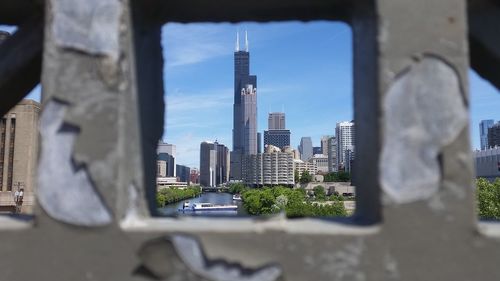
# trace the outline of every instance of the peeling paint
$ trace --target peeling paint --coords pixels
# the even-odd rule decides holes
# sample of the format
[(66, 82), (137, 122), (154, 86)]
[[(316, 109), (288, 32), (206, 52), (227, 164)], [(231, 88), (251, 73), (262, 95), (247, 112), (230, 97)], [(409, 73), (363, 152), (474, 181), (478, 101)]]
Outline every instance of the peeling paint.
[(128, 191), (128, 198), (129, 202), (127, 210), (125, 216), (120, 224), (122, 228), (133, 227), (144, 226), (147, 224), (143, 220), (143, 218), (140, 213), (139, 209), (141, 204), (139, 196), (140, 192), (135, 184), (130, 184)]
[(406, 203), (429, 198), (438, 190), (440, 181), (440, 167), (438, 156), (442, 149), (453, 141), (465, 127), (468, 121), (467, 110), (463, 102), (459, 77), (455, 70), (444, 61), (436, 57), (425, 57), (400, 75), (389, 89), (383, 102), (384, 122), (383, 126), (384, 138), (380, 164), (381, 186), (390, 200), (396, 203)]
[(343, 246), (337, 250), (329, 252), (323, 252), (310, 256), (311, 255), (304, 256), (303, 261), (310, 271), (315, 271), (319, 270), (322, 273), (331, 277), (332, 280), (349, 280), (363, 281), (367, 279), (367, 277), (361, 269), (361, 260), (365, 246), (364, 240), (360, 238)]
[(282, 274), (282, 269), (276, 265), (270, 265), (258, 269), (252, 270), (245, 269), (237, 265), (227, 263), (223, 261), (208, 261), (205, 256), (203, 250), (197, 240), (189, 236), (179, 235), (175, 235), (171, 237), (177, 253), (185, 264), (194, 272), (200, 276), (211, 280), (224, 281), (273, 281), (278, 279)]
[(78, 134), (78, 129), (67, 125), (63, 121), (68, 105), (51, 99), (46, 105), (41, 116), (40, 127), (41, 137), (41, 153), (38, 168), (37, 198), (44, 210), (53, 218), (66, 223), (83, 226), (99, 226), (111, 223), (112, 217), (101, 198), (96, 191), (85, 166), (77, 167), (72, 158), (72, 151), (75, 140)]
[(71, 48), (91, 54), (109, 56), (116, 60), (119, 53), (119, 35), (120, 19), (122, 11), (121, 5), (119, 0), (88, 0), (84, 1), (76, 0), (52, 0), (53, 13), (54, 17), (52, 26), (52, 30), (56, 44), (61, 47)]

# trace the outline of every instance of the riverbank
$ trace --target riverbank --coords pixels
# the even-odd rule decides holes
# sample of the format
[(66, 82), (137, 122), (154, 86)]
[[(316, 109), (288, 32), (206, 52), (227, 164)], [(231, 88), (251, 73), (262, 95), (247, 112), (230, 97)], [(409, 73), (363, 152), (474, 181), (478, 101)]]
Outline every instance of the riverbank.
[(324, 217), (343, 217), (348, 215), (345, 207), (343, 201), (337, 200), (333, 197), (329, 200), (327, 204), (320, 204), (310, 201), (304, 189), (292, 189), (284, 187), (275, 187), (271, 188), (247, 189), (242, 191), (243, 205), (247, 212), (252, 215), (266, 215), (278, 213), (284, 211), (288, 217), (313, 217), (317, 216)]
[(195, 187), (179, 188), (174, 187), (168, 188), (164, 188), (159, 190), (156, 195), (157, 207), (160, 208), (164, 207), (169, 204), (175, 203), (183, 200), (196, 197), (201, 195), (202, 191), (200, 186), (193, 186)]

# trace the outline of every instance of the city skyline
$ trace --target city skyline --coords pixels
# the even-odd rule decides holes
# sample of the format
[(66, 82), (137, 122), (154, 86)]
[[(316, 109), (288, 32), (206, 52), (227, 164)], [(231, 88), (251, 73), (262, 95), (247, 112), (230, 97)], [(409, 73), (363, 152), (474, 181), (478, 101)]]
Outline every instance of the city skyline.
[[(230, 24), (181, 24), (173, 23), (165, 25), (162, 30), (165, 62), (166, 119), (163, 141), (178, 145), (178, 163), (192, 167), (199, 167), (199, 144), (206, 140), (222, 142), (231, 147), (233, 78), (232, 74), (235, 32), (248, 30), (252, 55), (252, 72), (259, 76), (259, 103), (258, 128), (261, 133), (267, 126), (268, 112), (284, 111), (287, 115), (287, 127), (292, 131), (291, 145), (296, 148), (302, 136), (311, 136), (314, 146), (318, 146), (322, 135), (333, 135), (336, 122), (352, 120), (352, 40), (350, 26), (337, 22), (316, 21), (311, 23), (287, 22), (267, 24), (250, 23)], [(469, 71), (469, 82), (471, 101), (470, 116), (471, 122), (469, 127), (472, 149), (480, 149), (478, 127), (481, 120), (490, 119), (499, 120), (500, 94), (490, 83), (483, 80), (473, 71)], [(40, 102), (40, 87), (36, 87), (27, 97)], [(0, 30), (15, 32), (14, 26), (0, 26)], [(319, 105), (329, 105), (324, 110), (318, 110)], [(310, 98), (310, 103), (304, 104), (304, 97)], [(303, 118), (311, 114), (314, 118)], [(348, 104), (342, 107), (338, 104)]]

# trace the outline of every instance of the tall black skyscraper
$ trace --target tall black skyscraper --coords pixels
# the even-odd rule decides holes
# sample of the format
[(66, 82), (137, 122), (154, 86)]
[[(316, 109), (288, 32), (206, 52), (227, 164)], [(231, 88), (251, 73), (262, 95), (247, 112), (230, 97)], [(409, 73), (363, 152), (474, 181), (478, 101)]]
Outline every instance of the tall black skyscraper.
[[(241, 180), (241, 159), (242, 155), (252, 153), (256, 154), (257, 149), (256, 134), (256, 99), (257, 77), (254, 75), (250, 75), (250, 55), (248, 47), (248, 38), (245, 32), (245, 49), (240, 51), (239, 40), (239, 34), (237, 34), (236, 47), (234, 55), (234, 94), (233, 117), (233, 149), (231, 153), (231, 179), (236, 180)], [(247, 102), (243, 103), (244, 98)], [(252, 105), (250, 109), (249, 103)], [(251, 145), (253, 147), (247, 147)], [(255, 120), (253, 125), (253, 120)]]

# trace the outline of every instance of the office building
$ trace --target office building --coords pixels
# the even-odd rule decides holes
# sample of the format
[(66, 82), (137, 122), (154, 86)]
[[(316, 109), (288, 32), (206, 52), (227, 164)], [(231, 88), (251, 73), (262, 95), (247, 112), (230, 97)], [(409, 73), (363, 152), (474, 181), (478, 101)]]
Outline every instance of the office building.
[(290, 146), (290, 130), (287, 130), (285, 126), (285, 113), (279, 112), (269, 113), (268, 120), (268, 130), (264, 131), (264, 146), (272, 145), (277, 147), (283, 150), (285, 147)]
[(500, 121), (489, 128), (488, 129), (488, 140), (487, 147), (490, 148), (500, 147)]
[(190, 170), (192, 170), (188, 167), (183, 165), (176, 165), (177, 179), (178, 182), (186, 182), (189, 186), (190, 182)]
[(156, 176), (159, 177), (167, 177), (167, 162), (163, 160), (157, 160), (157, 172)]
[(248, 155), (257, 154), (257, 96), (256, 89), (252, 84), (247, 84), (241, 91), (242, 110), (243, 120), (242, 128), (243, 132), (243, 155)]
[(322, 154), (322, 149), (323, 148), (314, 146), (313, 149), (313, 155), (320, 154)]
[(320, 154), (315, 154), (307, 161), (312, 164), (316, 167), (316, 174), (325, 174), (329, 172), (328, 158), (326, 155)]
[(165, 168), (165, 173), (164, 177), (176, 177), (176, 169), (175, 158), (171, 155), (168, 153), (166, 153), (162, 152), (157, 155), (157, 161), (162, 161), (162, 166), (164, 162)]
[(494, 124), (494, 120), (490, 120), (492, 119), (488, 120), (482, 120), (479, 125), (480, 140), (480, 144), (481, 150), (485, 150), (485, 149), (489, 148), (488, 143), (488, 129), (492, 127)]
[(176, 159), (175, 161), (176, 153), (176, 146), (173, 144), (169, 144), (162, 141), (159, 141), (157, 148), (157, 152), (158, 160), (166, 161), (167, 163), (167, 177), (176, 177)]
[(267, 145), (264, 153), (252, 155), (245, 155), (243, 163), (243, 182), (249, 186), (262, 186), (285, 185), (294, 186), (294, 172), (293, 155), (289, 152), (284, 152), (277, 147), (271, 145)]
[(262, 153), (262, 135), (259, 131), (257, 134), (257, 153)]
[(199, 184), (199, 170), (196, 168), (192, 168), (190, 171), (190, 183), (193, 184)]
[(474, 159), (476, 172), (477, 177), (485, 178), (489, 180), (495, 180), (496, 178), (500, 178), (500, 147), (495, 147), (497, 148), (492, 148), (473, 152)]
[(24, 213), (32, 211), (34, 202), (35, 179), (37, 167), (37, 159), (39, 151), (38, 133), (39, 117), (41, 109), (40, 103), (30, 100), (25, 99), (9, 111), (0, 121), (0, 211), (7, 212), (12, 212), (16, 211), (16, 205), (14, 201), (14, 193), (22, 189), (24, 193), (24, 197), (22, 203), (17, 210)]
[(272, 145), (281, 148), (279, 149), (283, 149), (287, 146), (290, 146), (290, 130), (265, 130), (264, 133), (264, 146), (268, 145)]
[(328, 139), (327, 149), (328, 153), (327, 155), (328, 159), (328, 171), (331, 172), (337, 172), (337, 144), (336, 137), (333, 136)]
[(207, 187), (216, 187), (216, 174), (217, 154), (217, 150), (216, 143), (206, 141), (201, 143), (200, 148), (200, 185)]
[(282, 130), (286, 129), (285, 122), (285, 113), (283, 112), (271, 112), (273, 113), (269, 113), (268, 120), (268, 130)]
[(229, 160), (228, 158), (229, 152), (228, 148), (225, 146), (216, 142), (210, 142), (206, 141), (201, 143), (200, 148), (200, 172), (199, 179), (200, 185), (210, 187), (214, 187), (222, 184), (227, 182), (227, 178), (229, 174), (228, 168)]
[(326, 135), (321, 137), (321, 154), (328, 156), (329, 152), (328, 151), (328, 143), (329, 139), (333, 137), (334, 136)]
[(308, 161), (313, 155), (313, 152), (312, 141), (310, 137), (302, 137), (298, 149), (300, 153), (300, 159), (304, 161)]
[(225, 183), (229, 180), (230, 166), (230, 153), (228, 148), (225, 145), (217, 143), (217, 153), (216, 174), (216, 184), (219, 185)]
[(336, 128), (337, 150), (337, 170), (345, 170), (346, 161), (345, 160), (346, 150), (349, 149), (351, 150), (351, 153), (354, 153), (355, 138), (354, 123), (353, 121), (349, 122), (345, 121), (336, 124)]
[(254, 75), (250, 75), (250, 58), (248, 37), (245, 32), (245, 49), (240, 51), (239, 33), (237, 33), (236, 45), (236, 49), (234, 53), (234, 93), (233, 116), (233, 147), (230, 156), (231, 161), (230, 176), (231, 180), (242, 180), (242, 156), (257, 153), (257, 96), (257, 77)]

